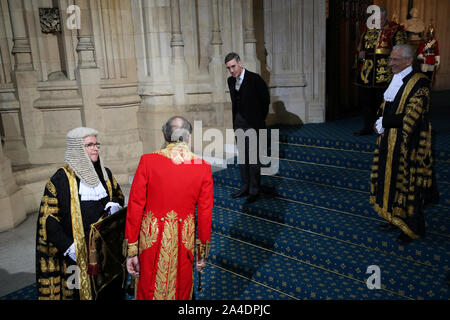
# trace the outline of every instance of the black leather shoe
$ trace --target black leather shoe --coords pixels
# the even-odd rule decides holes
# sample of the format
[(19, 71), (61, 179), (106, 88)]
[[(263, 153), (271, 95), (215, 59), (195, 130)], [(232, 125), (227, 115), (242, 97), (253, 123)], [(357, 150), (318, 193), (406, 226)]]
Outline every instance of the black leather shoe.
[(378, 229), (384, 232), (393, 232), (398, 230), (398, 228), (394, 225), (389, 223), (385, 223), (380, 225), (379, 224)]
[(413, 239), (409, 237), (409, 236), (402, 232), (398, 237), (396, 241), (401, 244), (408, 244), (412, 242), (413, 240)]
[(249, 194), (248, 191), (239, 191), (235, 193), (230, 195), (231, 198), (233, 199), (243, 197), (248, 195)]
[(249, 195), (246, 199), (245, 203), (249, 204), (252, 203), (256, 202), (259, 198), (259, 196), (257, 195)]
[(354, 136), (358, 136), (371, 135), (373, 133), (372, 130), (364, 129), (353, 133)]

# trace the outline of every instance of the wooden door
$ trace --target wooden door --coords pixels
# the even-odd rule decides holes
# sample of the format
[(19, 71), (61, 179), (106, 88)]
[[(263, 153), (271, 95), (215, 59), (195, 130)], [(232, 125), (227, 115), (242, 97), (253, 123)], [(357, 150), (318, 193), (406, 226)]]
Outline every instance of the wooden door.
[(368, 15), (366, 13), (367, 7), (374, 2), (371, 0), (330, 0), (328, 5), (327, 30), (327, 80), (326, 120), (335, 120), (358, 115), (360, 111), (358, 104), (358, 90), (354, 83), (356, 78), (356, 52), (361, 32), (365, 25)]

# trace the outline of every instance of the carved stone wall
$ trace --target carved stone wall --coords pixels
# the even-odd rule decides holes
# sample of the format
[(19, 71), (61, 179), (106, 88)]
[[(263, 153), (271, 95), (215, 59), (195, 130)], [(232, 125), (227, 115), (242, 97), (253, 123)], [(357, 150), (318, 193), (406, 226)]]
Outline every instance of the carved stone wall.
[(325, 118), (325, 71), (326, 49), (326, 1), (297, 0), (287, 1), (264, 0), (264, 37), (267, 54), (266, 65), (272, 97), (272, 113), (271, 118), (276, 122), (287, 122), (293, 124), (297, 122), (323, 122)]
[[(70, 129), (80, 126), (95, 127), (100, 133), (99, 139), (102, 144), (101, 153), (107, 166), (112, 169), (120, 184), (129, 184), (129, 178), (134, 172), (143, 150), (139, 132), (137, 115), (141, 101), (137, 92), (138, 86), (131, 7), (131, 1), (107, 0), (56, 0), (37, 0), (33, 1), (15, 0), (0, 0), (1, 17), (0, 22), (0, 124), (3, 154), (10, 162), (10, 170), (23, 194), (25, 211), (33, 213), (38, 207), (45, 182), (64, 160), (65, 136)], [(60, 18), (60, 31), (41, 27), (42, 8), (58, 10)], [(77, 12), (69, 9), (72, 4), (79, 8), (80, 29), (69, 29), (66, 22)], [(21, 219), (9, 219), (15, 224), (23, 220), (23, 214)], [(0, 221), (0, 231), (7, 225)], [(22, 216), (13, 211), (10, 216)], [(53, 23), (47, 18), (48, 25)]]
[[(224, 56), (231, 51), (239, 52), (246, 68), (261, 73), (269, 85), (273, 104), (267, 123), (324, 122), (325, 74), (325, 0), (119, 0), (0, 0), (0, 131), (2, 142), (2, 166), (0, 181), (6, 186), (0, 196), (1, 201), (23, 197), (24, 208), (1, 213), (0, 231), (23, 220), (24, 214), (36, 211), (47, 179), (63, 162), (66, 132), (77, 126), (93, 127), (100, 131), (101, 153), (107, 165), (123, 185), (128, 184), (142, 153), (153, 152), (163, 144), (161, 126), (171, 115), (180, 114), (192, 121), (201, 120), (203, 129), (216, 128), (223, 132), (232, 127), (231, 106), (226, 80), (228, 75), (224, 65)], [(194, 136), (194, 141), (202, 138), (202, 134)], [(205, 144), (195, 152), (201, 153)]]

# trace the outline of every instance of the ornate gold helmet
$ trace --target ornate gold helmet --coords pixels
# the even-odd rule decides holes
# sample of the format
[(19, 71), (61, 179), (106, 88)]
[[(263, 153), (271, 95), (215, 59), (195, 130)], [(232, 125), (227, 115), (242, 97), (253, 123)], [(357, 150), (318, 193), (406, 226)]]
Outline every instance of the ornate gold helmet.
[(430, 34), (430, 35), (434, 36), (435, 32), (434, 25), (433, 27), (432, 23), (430, 23), (427, 28), (426, 30), (426, 34)]

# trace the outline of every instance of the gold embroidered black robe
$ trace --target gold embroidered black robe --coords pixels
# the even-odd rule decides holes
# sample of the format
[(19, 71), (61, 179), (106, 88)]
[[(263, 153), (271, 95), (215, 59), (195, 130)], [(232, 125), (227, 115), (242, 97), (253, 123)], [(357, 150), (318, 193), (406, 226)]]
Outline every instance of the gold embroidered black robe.
[(423, 74), (414, 72), (403, 78), (403, 84), (393, 102), (384, 101), (378, 113), (378, 117), (383, 116), (384, 135), (378, 135), (371, 175), (371, 183), (370, 200), (379, 216), (398, 227), (411, 238), (416, 239), (425, 233), (425, 223), (423, 213), (424, 206), (436, 198), (436, 188), (433, 169), (432, 142), (432, 128), (429, 119), (430, 93), (428, 80)]
[[(104, 206), (108, 201), (116, 202), (124, 206), (124, 197), (119, 185), (108, 168), (105, 168), (108, 175), (106, 182), (101, 176), (100, 180), (108, 194), (107, 198), (97, 201), (91, 201), (87, 204), (81, 203), (78, 195), (79, 181), (74, 172), (69, 166), (65, 165), (56, 172), (47, 182), (41, 202), (37, 223), (36, 244), (36, 282), (39, 300), (70, 300), (75, 299), (90, 300), (94, 298), (91, 286), (91, 279), (87, 273), (88, 265), (88, 239), (90, 223), (96, 222), (102, 216)], [(68, 256), (63, 256), (64, 252), (75, 242), (77, 262), (72, 261)], [(67, 284), (68, 280), (71, 285), (75, 276), (76, 270), (79, 270), (79, 290), (75, 288), (70, 289)]]
[(403, 27), (394, 22), (390, 22), (380, 30), (376, 29), (367, 29), (362, 33), (360, 42), (358, 46), (358, 52), (365, 51), (365, 59), (359, 62), (358, 66), (356, 84), (359, 86), (369, 88), (383, 88), (387, 87), (392, 79), (393, 74), (388, 62), (390, 53), (395, 45), (403, 44), (407, 44), (407, 36)]

